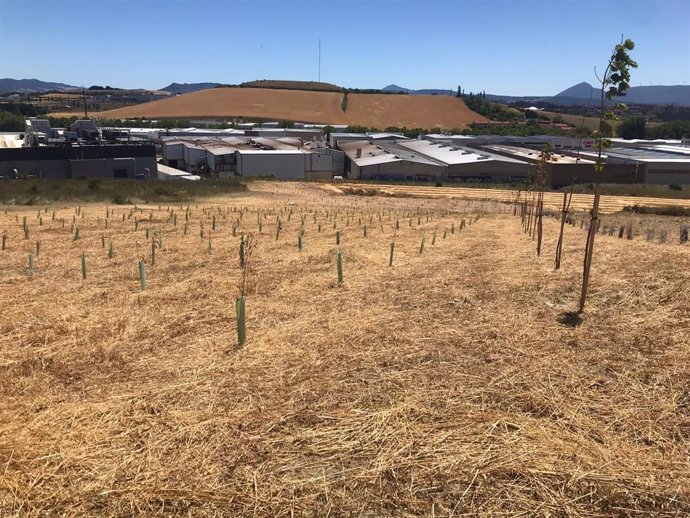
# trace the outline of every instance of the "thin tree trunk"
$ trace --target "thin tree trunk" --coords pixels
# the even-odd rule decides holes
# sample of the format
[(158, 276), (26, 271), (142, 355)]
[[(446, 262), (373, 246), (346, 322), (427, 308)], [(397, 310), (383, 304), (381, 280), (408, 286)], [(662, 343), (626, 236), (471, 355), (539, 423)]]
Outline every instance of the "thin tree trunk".
[[(596, 233), (599, 221), (598, 217), (598, 213), (600, 198), (600, 185), (598, 180), (595, 186), (594, 197), (591, 215), (590, 226), (588, 230), (585, 252), (583, 270), (583, 281), (578, 310), (579, 315), (584, 312), (589, 281)], [(611, 68), (611, 59), (604, 73), (601, 82), (599, 116), (599, 128), (597, 138), (597, 158), (595, 164), (595, 173), (597, 177), (604, 168), (602, 160), (604, 135), (603, 134), (605, 113), (604, 115), (607, 79)]]
[(542, 185), (542, 190), (539, 192), (537, 206), (537, 256), (540, 256), (541, 252), (541, 248), (543, 235), (543, 201), (544, 193)]
[(530, 195), (530, 199), (528, 207), (528, 220), (527, 233), (530, 238), (532, 237), (533, 218), (534, 200), (534, 196), (532, 192)]
[(523, 231), (526, 232), (527, 230), (526, 220), (527, 216), (527, 195), (526, 193), (524, 202), (522, 202), (521, 207), (521, 219), (523, 227)]
[[(566, 217), (570, 203), (568, 199), (568, 192), (564, 193), (563, 205), (561, 213), (560, 227), (559, 236), (556, 249), (555, 266), (556, 270), (560, 269), (562, 249), (563, 244), (564, 230), (565, 223)], [(570, 197), (572, 199), (572, 193)]]
[(600, 198), (599, 183), (595, 184), (594, 200), (591, 215), (591, 220), (587, 238), (584, 261), (583, 276), (583, 282), (579, 305), (578, 313), (584, 312), (588, 287), (596, 233), (599, 221), (598, 216), (598, 211)]
[(537, 215), (537, 203), (538, 197), (537, 193), (534, 193), (532, 198), (531, 213), (531, 219), (530, 238), (534, 241), (536, 237)]

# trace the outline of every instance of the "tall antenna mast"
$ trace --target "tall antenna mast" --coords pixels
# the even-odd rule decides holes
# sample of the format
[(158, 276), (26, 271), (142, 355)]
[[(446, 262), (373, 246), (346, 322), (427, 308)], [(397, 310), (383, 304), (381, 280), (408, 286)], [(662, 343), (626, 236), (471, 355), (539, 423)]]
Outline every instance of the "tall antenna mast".
[(320, 83), (321, 79), (321, 40), (319, 37), (318, 44), (318, 80)]

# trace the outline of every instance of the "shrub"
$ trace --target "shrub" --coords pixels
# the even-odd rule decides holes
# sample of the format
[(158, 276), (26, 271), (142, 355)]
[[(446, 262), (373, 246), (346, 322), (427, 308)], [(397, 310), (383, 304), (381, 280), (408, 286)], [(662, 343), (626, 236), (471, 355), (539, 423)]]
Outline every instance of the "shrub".
[(678, 206), (668, 205), (655, 207), (636, 204), (632, 206), (627, 206), (622, 209), (626, 212), (630, 212), (640, 214), (650, 214), (668, 216), (686, 217), (690, 215), (690, 209), (685, 208)]
[(128, 199), (121, 193), (117, 192), (113, 194), (111, 198), (113, 203), (119, 205), (127, 204), (128, 203)]

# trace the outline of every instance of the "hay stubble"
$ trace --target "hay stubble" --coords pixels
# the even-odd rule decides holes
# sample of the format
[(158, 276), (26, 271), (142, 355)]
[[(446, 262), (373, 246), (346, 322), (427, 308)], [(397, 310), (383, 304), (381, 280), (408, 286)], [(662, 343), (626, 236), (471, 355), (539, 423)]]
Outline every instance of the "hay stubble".
[[(211, 224), (202, 208), (231, 208), (224, 219), (217, 213), (212, 252), (200, 237), (168, 222), (165, 207), (135, 233), (131, 220), (121, 221), (118, 206), (107, 230), (94, 220), (106, 207), (89, 204), (78, 242), (56, 222), (70, 217), (73, 207), (56, 207), (57, 221), (38, 226), (26, 210), (32, 234), (43, 246), (29, 278), (25, 261), (32, 248), (12, 212), (0, 218), (10, 237), (0, 265), (3, 305), (0, 322), (0, 514), (12, 516), (83, 515), (115, 516), (173, 514), (194, 516), (389, 515), (564, 515), (605, 516), (644, 513), (673, 516), (690, 512), (690, 281), (690, 249), (602, 237), (595, 258), (588, 313), (575, 329), (558, 323), (559, 314), (575, 308), (584, 231), (566, 226), (562, 270), (552, 271), (558, 221), (545, 219), (543, 257), (535, 258), (533, 243), (522, 232), (519, 217), (491, 213), (459, 231), (460, 220), (479, 211), (479, 205), (440, 200), (332, 196), (307, 186), (257, 183), (256, 192), (192, 203), (190, 224)], [(280, 238), (276, 240), (276, 215), (263, 219), (247, 295), (247, 344), (237, 349), (234, 307), (240, 273), (237, 254), (240, 232), (257, 231), (255, 215), (244, 216), (233, 238), (234, 206), (284, 211)], [(301, 229), (300, 210), (354, 210), (358, 216), (337, 221), (345, 278), (337, 284), (333, 224), (306, 217), (303, 250), (298, 251), (293, 238)], [(164, 234), (154, 267), (147, 258), (146, 225)], [(456, 231), (418, 254), (421, 236), (453, 224)], [(148, 290), (140, 291), (137, 260), (146, 260)], [(357, 217), (377, 227), (380, 209), (384, 228), (364, 235)], [(419, 209), (433, 219), (408, 226), (409, 212)], [(111, 260), (101, 245), (102, 232), (118, 251)], [(80, 251), (89, 259), (88, 279), (80, 279)], [(395, 262), (388, 265), (395, 232)], [(441, 211), (459, 210), (441, 219)]]

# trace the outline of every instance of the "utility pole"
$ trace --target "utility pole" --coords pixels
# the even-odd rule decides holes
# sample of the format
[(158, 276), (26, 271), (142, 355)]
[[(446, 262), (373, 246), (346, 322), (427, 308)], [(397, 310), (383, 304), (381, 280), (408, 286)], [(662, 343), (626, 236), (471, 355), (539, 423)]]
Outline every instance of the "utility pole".
[(84, 116), (86, 120), (88, 118), (87, 109), (87, 105), (86, 98), (85, 89), (86, 88), (82, 87), (83, 94), (83, 98)]
[(318, 80), (320, 83), (321, 79), (321, 40), (319, 37), (318, 44)]

